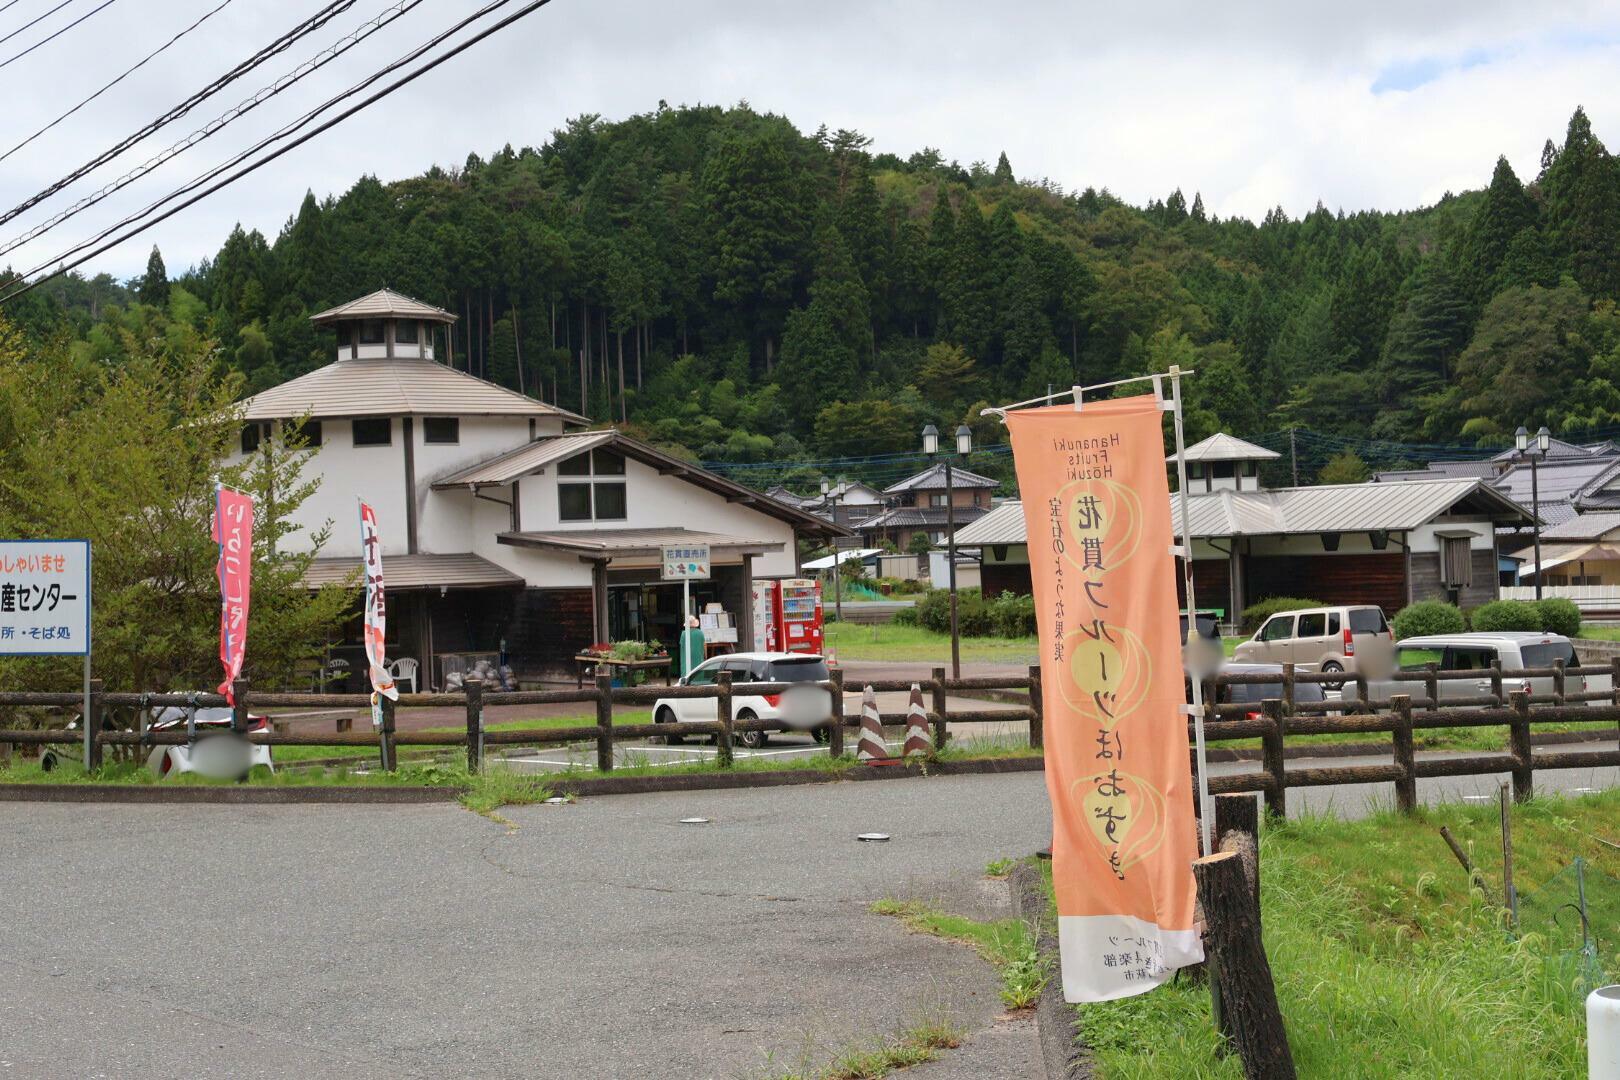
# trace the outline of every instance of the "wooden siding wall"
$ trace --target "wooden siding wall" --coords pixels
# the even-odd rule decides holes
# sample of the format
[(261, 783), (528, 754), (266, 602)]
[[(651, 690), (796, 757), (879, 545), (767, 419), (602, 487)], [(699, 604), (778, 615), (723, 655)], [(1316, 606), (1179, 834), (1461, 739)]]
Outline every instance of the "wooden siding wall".
[(1353, 604), (1377, 604), (1389, 615), (1405, 606), (1405, 553), (1392, 545), (1392, 550), (1382, 553), (1293, 556), (1244, 557), (1245, 603), (1252, 604), (1269, 597), (1293, 597), (1314, 599), (1328, 605)]
[[(1199, 609), (1222, 609), (1228, 613), (1227, 617), (1235, 622), (1237, 613), (1231, 611), (1229, 564), (1227, 560), (1223, 559), (1194, 559), (1193, 564), (1195, 602)], [(1186, 605), (1184, 575), (1180, 559), (1175, 560), (1177, 599), (1183, 609)]]
[(1458, 603), (1462, 608), (1471, 608), (1499, 598), (1499, 580), (1498, 561), (1494, 551), (1474, 550), (1472, 554), (1472, 584), (1461, 591), (1460, 597), (1455, 597), (1441, 582), (1440, 554), (1436, 553), (1415, 553), (1412, 558), (1413, 600), (1433, 599)]
[(982, 594), (987, 597), (993, 597), (1005, 592), (1028, 595), (1032, 592), (1031, 570), (1029, 564), (1001, 564), (983, 563), (980, 570)]

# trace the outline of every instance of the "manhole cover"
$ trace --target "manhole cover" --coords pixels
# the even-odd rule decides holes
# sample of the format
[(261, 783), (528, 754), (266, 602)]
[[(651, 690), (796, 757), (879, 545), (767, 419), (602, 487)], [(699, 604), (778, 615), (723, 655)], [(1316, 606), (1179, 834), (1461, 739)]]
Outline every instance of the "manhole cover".
[(890, 840), (889, 834), (873, 832), (858, 834), (857, 840), (863, 842), (886, 842)]

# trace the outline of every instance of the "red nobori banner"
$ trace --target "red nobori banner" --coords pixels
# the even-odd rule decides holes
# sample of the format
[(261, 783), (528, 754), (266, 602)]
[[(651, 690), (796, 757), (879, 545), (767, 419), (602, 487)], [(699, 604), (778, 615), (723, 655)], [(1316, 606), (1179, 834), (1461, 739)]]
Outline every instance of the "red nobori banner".
[(251, 590), (252, 540), (254, 521), (254, 504), (251, 496), (222, 486), (216, 490), (213, 538), (220, 547), (216, 571), (221, 592), (220, 653), (224, 676), (218, 691), (235, 704), (231, 683), (240, 676), (245, 659)]
[(386, 606), (381, 557), (381, 545), (376, 514), (373, 508), (361, 500), (360, 510), (362, 554), (366, 588), (363, 637), (373, 693), (397, 700), (398, 690), (388, 669), (385, 656)]
[(1159, 402), (1149, 396), (1010, 412), (1007, 418), (1024, 510), (1040, 640), (1046, 743), (1046, 777), (1054, 814), (1053, 861), (1064, 993), (1069, 1001), (1107, 1000), (1146, 992), (1204, 955), (1193, 915), (1195, 887), (1190, 865), (1197, 856), (1168, 488)]

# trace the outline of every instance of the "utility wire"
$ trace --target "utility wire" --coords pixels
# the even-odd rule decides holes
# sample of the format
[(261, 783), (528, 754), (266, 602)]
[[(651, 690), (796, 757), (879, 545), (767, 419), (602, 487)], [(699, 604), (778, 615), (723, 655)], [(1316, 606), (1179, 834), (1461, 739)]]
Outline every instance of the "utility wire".
[[(5, 160), (46, 132), (68, 118), (118, 84), (176, 43), (235, 0), (224, 0), (211, 9), (160, 46), (72, 107), (0, 155), (0, 162)], [(12, 4), (18, 0), (9, 0)]]
[(24, 25), (0, 38), (0, 44), (10, 40), (46, 18), (70, 4), (74, 0), (64, 0), (60, 3)]
[(104, 0), (104, 2), (84, 15), (57, 30), (51, 34), (0, 63), (0, 68), (4, 68), (64, 34), (109, 6), (117, 0)]
[(0, 216), (0, 224), (7, 222), (109, 161), (131, 146), (184, 114), (231, 83), (287, 49), (298, 40), (323, 26), (332, 19), (354, 5), (358, 0), (334, 0), (314, 15), (306, 19), (174, 107), (41, 191)]
[[(137, 225), (121, 235), (71, 262), (60, 264), (54, 271), (0, 297), (2, 305), (133, 237), (280, 157), (438, 67), (478, 43), (548, 4), (551, 0), (530, 0), (521, 8), (425, 63), (335, 116), (149, 221)], [(497, 0), (439, 37), (445, 37), (511, 0)], [(354, 88), (357, 90), (374, 81), (389, 68)], [(334, 99), (334, 103), (355, 92), (350, 91)], [(21, 279), (13, 278), (5, 288)]]
[[(280, 78), (150, 159), (60, 212), (0, 245), (0, 255), (4, 255), (100, 202), (221, 129), (319, 69), (382, 28), (417, 7), (424, 0), (401, 0), (396, 4)], [(131, 219), (127, 218), (112, 228), (121, 227)]]
[(7, 0), (6, 4), (0, 5), (0, 13), (3, 13), (11, 7), (15, 5), (20, 0)]

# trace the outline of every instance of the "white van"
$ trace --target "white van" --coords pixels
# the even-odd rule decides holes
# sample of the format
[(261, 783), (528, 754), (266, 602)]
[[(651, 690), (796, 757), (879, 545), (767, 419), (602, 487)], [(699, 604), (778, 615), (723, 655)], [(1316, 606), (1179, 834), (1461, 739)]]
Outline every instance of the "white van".
[[(1555, 694), (1554, 679), (1549, 676), (1524, 677), (1514, 674), (1519, 671), (1550, 668), (1561, 659), (1567, 668), (1579, 665), (1572, 642), (1562, 635), (1528, 632), (1472, 632), (1407, 638), (1397, 643), (1397, 660), (1402, 671), (1421, 671), (1431, 662), (1441, 671), (1480, 671), (1478, 680), (1439, 680), (1436, 695), (1441, 700), (1489, 695), (1492, 691), (1492, 661), (1500, 661), (1504, 676), (1504, 693), (1525, 690), (1537, 697)], [(1566, 677), (1565, 694), (1612, 690), (1612, 680), (1608, 675)], [(1420, 683), (1404, 681), (1379, 687), (1382, 692), (1369, 691), (1374, 698), (1396, 693), (1424, 694)]]

